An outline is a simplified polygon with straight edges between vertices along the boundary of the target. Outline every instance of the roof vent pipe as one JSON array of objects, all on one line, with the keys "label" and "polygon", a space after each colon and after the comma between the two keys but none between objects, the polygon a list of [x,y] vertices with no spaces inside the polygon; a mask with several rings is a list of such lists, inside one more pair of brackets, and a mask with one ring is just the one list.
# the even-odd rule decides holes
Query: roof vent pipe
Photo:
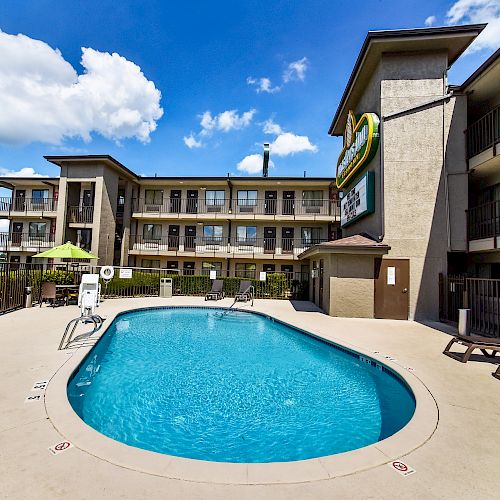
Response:
[{"label": "roof vent pipe", "polygon": [[270,150],[270,144],[268,143],[264,143],[264,147],[263,166],[263,177],[268,177],[269,158]]}]

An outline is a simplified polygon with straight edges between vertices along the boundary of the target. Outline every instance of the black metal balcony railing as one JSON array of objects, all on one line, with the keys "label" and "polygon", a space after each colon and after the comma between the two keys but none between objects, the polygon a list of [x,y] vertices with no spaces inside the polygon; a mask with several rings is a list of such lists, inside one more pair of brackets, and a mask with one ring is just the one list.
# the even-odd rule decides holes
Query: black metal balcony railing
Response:
[{"label": "black metal balcony railing", "polygon": [[69,223],[93,223],[93,216],[94,206],[68,206],[68,212],[67,219]]},{"label": "black metal balcony railing", "polygon": [[28,233],[0,233],[0,250],[5,251],[29,249],[39,249],[50,248],[54,246],[54,235],[50,234],[36,235]]},{"label": "black metal balcony railing", "polygon": [[0,197],[0,212],[8,212],[10,213],[15,212],[57,212],[57,199],[51,198],[16,198]]},{"label": "black metal balcony railing", "polygon": [[475,240],[493,237],[500,236],[500,201],[495,201],[474,207],[468,210],[468,236],[469,240]]},{"label": "black metal balcony railing", "polygon": [[298,255],[313,245],[327,240],[324,239],[288,238],[249,238],[245,239],[221,237],[165,236],[154,238],[146,238],[141,235],[130,235],[130,250],[139,251],[145,254],[159,254],[163,252],[172,252],[176,254],[193,253],[202,255],[239,256],[252,255],[264,258],[268,255],[280,255],[293,257]]},{"label": "black metal balcony railing", "polygon": [[271,217],[278,216],[339,216],[340,212],[336,201],[327,199],[302,200],[298,199],[274,199],[232,200],[226,199],[208,200],[192,198],[188,199],[172,198],[167,198],[154,203],[150,203],[143,199],[134,199],[132,204],[134,213],[163,215],[182,214],[199,214],[226,215],[230,214],[239,215],[267,215]]},{"label": "black metal balcony railing", "polygon": [[470,158],[482,152],[500,142],[500,106],[498,106],[472,124],[467,129],[467,136],[468,158]]}]

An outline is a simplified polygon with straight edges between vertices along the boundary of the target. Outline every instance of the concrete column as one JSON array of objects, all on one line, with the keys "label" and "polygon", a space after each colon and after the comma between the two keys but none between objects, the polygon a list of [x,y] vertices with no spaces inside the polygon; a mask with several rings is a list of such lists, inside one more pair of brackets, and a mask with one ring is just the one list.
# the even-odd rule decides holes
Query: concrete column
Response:
[{"label": "concrete column", "polygon": [[57,211],[56,223],[55,240],[54,242],[55,246],[61,245],[64,241],[65,232],[66,224],[67,202],[67,177],[60,177],[59,188]]}]

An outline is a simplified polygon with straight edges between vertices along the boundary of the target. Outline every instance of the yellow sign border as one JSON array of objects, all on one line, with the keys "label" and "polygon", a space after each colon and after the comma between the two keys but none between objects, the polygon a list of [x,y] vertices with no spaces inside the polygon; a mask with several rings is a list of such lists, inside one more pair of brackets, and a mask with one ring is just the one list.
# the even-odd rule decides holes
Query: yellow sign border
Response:
[{"label": "yellow sign border", "polygon": [[[348,182],[364,163],[369,155],[373,139],[374,125],[372,113],[365,113],[356,121],[356,125],[352,132],[352,141],[355,136],[355,134],[363,122],[363,119],[366,118],[368,125],[368,139],[363,157],[355,163],[355,168],[351,164],[348,168],[349,174],[344,178],[343,183],[339,185],[338,180],[338,168],[342,158],[347,149],[351,146],[345,143],[341,152],[337,163],[336,182],[338,188],[342,188]],[[348,112],[355,117],[354,112],[350,111]],[[345,131],[344,132],[344,142],[346,142]]]}]

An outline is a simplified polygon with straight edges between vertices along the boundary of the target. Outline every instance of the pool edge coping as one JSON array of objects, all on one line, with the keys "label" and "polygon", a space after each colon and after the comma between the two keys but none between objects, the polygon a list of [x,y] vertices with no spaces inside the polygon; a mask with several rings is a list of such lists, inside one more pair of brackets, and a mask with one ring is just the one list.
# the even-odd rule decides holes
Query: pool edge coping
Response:
[{"label": "pool edge coping", "polygon": [[[313,329],[308,330],[263,311],[243,309],[236,310],[265,316],[319,340],[361,355],[373,360],[395,373],[407,384],[415,396],[416,408],[412,418],[401,430],[386,439],[362,448],[334,455],[291,462],[255,463],[238,463],[214,462],[171,456],[130,446],[107,437],[86,424],[75,412],[68,401],[66,389],[70,378],[93,347],[93,345],[78,348],[68,357],[51,378],[45,393],[45,410],[52,424],[62,437],[72,443],[76,448],[97,458],[121,467],[151,475],[180,480],[221,484],[289,484],[332,479],[353,474],[389,463],[407,455],[427,442],[436,430],[439,419],[439,411],[436,400],[420,378],[392,358],[340,340],[328,338]],[[124,313],[141,310],[165,308],[161,306],[145,307],[133,307],[107,316],[107,325],[98,336],[98,340],[105,334],[114,320]],[[221,308],[219,305],[188,306],[176,305],[169,308]]]}]

